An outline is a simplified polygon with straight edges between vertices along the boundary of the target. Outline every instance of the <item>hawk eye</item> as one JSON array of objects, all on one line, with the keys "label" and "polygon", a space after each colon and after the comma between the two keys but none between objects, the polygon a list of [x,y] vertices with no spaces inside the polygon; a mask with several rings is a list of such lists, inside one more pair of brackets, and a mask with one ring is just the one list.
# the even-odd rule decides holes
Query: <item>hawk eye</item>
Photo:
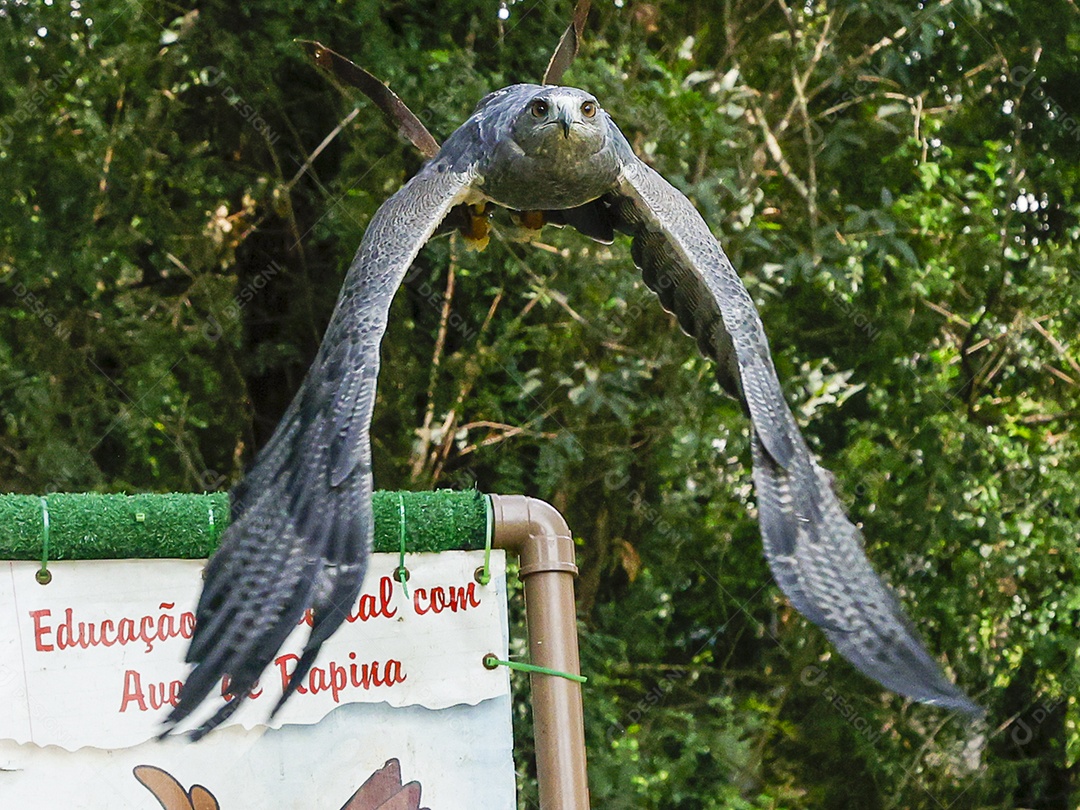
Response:
[{"label": "hawk eye", "polygon": [[597,107],[596,103],[592,101],[586,101],[581,106],[581,111],[584,116],[588,118],[594,117],[596,113]]},{"label": "hawk eye", "polygon": [[534,116],[538,118],[542,118],[548,113],[549,107],[548,103],[541,99],[535,99],[531,105],[531,111]]}]

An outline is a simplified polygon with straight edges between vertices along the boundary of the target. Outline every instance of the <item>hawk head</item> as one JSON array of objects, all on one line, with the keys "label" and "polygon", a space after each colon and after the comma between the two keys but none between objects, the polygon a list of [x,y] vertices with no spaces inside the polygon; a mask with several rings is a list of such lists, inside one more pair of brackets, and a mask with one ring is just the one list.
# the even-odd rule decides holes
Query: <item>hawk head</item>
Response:
[{"label": "hawk head", "polygon": [[551,159],[573,161],[589,157],[602,149],[605,144],[606,126],[603,113],[594,96],[580,89],[556,86],[538,86],[535,91],[524,98],[514,118],[511,128],[514,140],[526,155]]}]

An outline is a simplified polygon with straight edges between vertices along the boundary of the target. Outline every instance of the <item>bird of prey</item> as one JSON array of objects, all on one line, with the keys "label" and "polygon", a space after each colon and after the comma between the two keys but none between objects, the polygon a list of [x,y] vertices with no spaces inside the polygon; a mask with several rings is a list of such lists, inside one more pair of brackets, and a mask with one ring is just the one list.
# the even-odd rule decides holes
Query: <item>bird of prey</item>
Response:
[{"label": "bird of prey", "polygon": [[276,711],[304,678],[322,644],[344,620],[361,588],[373,534],[370,426],[376,392],[380,347],[392,298],[421,248],[435,234],[458,228],[477,245],[485,242],[490,209],[508,209],[521,228],[539,228],[545,223],[574,227],[593,239],[610,244],[618,231],[632,237],[631,253],[646,282],[715,366],[721,387],[741,403],[750,421],[753,473],[765,553],[779,586],[799,611],[818,626],[849,661],[883,686],[917,700],[978,716],[982,710],[953,685],[919,639],[895,598],[868,565],[860,532],[845,515],[826,472],[813,457],[782,394],[759,313],[728,258],[691,202],[640,158],[596,98],[584,90],[554,85],[517,84],[488,94],[428,163],[375,212],[350,268],[320,350],[295,399],[250,471],[234,490],[232,521],[207,569],[187,661],[195,664],[166,723],[175,724],[189,715],[227,674],[235,696],[194,734],[201,735],[231,715],[308,607],[314,610],[309,639]]}]

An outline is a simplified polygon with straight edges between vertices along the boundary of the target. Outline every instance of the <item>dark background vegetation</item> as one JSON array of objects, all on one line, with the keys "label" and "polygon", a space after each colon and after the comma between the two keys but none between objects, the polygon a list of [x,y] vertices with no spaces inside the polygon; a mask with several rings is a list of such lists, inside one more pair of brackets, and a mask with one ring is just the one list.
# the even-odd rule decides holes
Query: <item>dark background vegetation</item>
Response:
[{"label": "dark background vegetation", "polygon": [[[622,239],[609,248],[549,228],[540,247],[497,240],[480,255],[451,238],[424,250],[393,305],[374,428],[377,484],[383,489],[450,487],[545,497],[564,511],[579,540],[579,604],[593,805],[598,808],[1068,808],[1080,801],[1077,640],[1080,501],[1077,235],[1080,230],[1080,11],[1075,0],[984,2],[628,0],[595,3],[582,53],[564,81],[594,91],[642,155],[692,199],[718,234],[759,304],[790,402],[866,537],[868,553],[953,676],[990,710],[983,728],[886,693],[842,662],[771,584],[755,523],[745,420],[712,381],[711,370],[639,281]],[[501,21],[497,1],[148,3],[0,2],[0,491],[199,491],[229,487],[273,428],[314,355],[345,271],[374,209],[420,166],[418,156],[355,91],[341,91],[308,64],[294,38],[319,39],[385,78],[441,139],[454,130],[484,93],[515,81],[537,81],[570,14],[570,3],[520,0]],[[524,694],[518,731],[523,806],[536,806]]]}]

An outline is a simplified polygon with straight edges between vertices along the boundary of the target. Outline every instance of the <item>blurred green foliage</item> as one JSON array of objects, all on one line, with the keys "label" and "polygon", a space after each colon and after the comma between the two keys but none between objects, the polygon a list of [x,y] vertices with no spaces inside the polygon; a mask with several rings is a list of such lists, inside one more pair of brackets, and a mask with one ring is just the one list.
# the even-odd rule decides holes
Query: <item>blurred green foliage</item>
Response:
[{"label": "blurred green foliage", "polygon": [[[579,58],[564,80],[594,91],[639,151],[697,203],[757,298],[790,401],[866,534],[870,559],[895,586],[929,645],[991,714],[981,729],[883,692],[838,658],[770,583],[755,523],[744,419],[713,383],[711,370],[638,280],[623,240],[608,248],[549,228],[540,247],[496,240],[482,255],[444,238],[425,249],[396,299],[386,342],[375,427],[376,481],[381,488],[457,487],[543,496],[564,511],[580,540],[579,600],[594,808],[1068,808],[1080,802],[1077,641],[1080,498],[1077,238],[1080,233],[1080,13],[1072,0],[923,2],[597,2]],[[420,165],[370,105],[309,67],[295,38],[320,40],[386,79],[437,135],[445,139],[484,93],[514,81],[537,81],[570,14],[570,3],[508,2],[505,22],[494,0],[142,4],[0,2],[0,491],[196,491],[228,487],[273,428],[314,355],[346,268],[374,209]],[[536,806],[525,699],[518,728],[522,806]]]}]

